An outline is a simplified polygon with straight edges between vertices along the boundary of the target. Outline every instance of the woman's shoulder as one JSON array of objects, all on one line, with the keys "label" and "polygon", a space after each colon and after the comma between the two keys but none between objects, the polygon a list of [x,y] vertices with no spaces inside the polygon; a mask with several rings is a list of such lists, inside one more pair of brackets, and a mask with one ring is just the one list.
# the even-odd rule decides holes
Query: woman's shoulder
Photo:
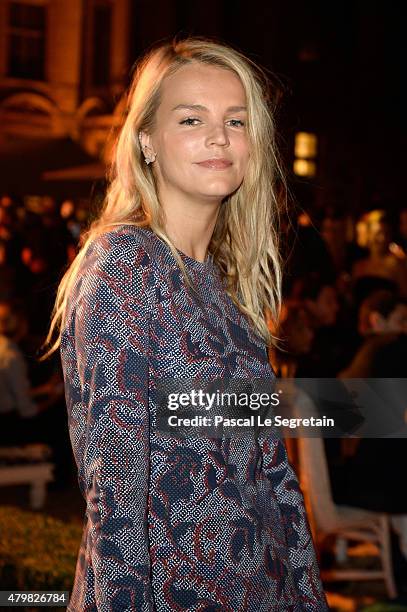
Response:
[{"label": "woman's shoulder", "polygon": [[139,227],[134,225],[123,224],[107,230],[91,239],[86,250],[85,259],[92,259],[100,264],[104,261],[120,260],[121,261],[132,260],[136,257],[143,259],[144,266],[156,258],[156,247],[153,232],[148,228]]},{"label": "woman's shoulder", "polygon": [[166,267],[173,265],[172,259],[169,248],[150,228],[124,224],[107,230],[91,238],[85,250],[80,265],[79,276],[106,273],[114,277],[121,276],[121,271],[126,270],[133,280],[149,272],[152,279],[149,283],[153,284],[153,279],[158,277]]},{"label": "woman's shoulder", "polygon": [[108,296],[116,296],[117,300],[140,299],[148,302],[152,301],[156,278],[154,261],[156,256],[151,231],[134,226],[121,225],[95,236],[90,239],[78,268],[74,284],[70,293],[70,302],[72,306],[81,300],[90,301],[99,300],[107,302]]}]

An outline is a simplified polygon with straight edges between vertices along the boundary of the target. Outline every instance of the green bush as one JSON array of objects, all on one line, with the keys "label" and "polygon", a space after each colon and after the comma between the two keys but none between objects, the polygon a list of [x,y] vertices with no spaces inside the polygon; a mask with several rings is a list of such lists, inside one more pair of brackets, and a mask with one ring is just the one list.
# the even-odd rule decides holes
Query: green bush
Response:
[{"label": "green bush", "polygon": [[5,590],[13,589],[18,590],[66,590],[71,591],[74,577],[77,555],[82,533],[82,526],[75,523],[66,523],[41,513],[23,511],[13,506],[0,506],[0,589]]}]

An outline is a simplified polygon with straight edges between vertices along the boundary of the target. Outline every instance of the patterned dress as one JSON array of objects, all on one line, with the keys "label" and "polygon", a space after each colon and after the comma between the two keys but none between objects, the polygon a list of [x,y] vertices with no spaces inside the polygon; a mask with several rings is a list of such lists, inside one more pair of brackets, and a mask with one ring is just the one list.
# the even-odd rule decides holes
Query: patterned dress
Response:
[{"label": "patterned dress", "polygon": [[155,431],[157,408],[155,392],[159,378],[274,378],[264,343],[253,331],[246,316],[239,311],[226,292],[218,268],[211,257],[201,263],[179,252],[198,291],[189,291],[169,247],[149,229],[123,225],[92,240],[68,301],[66,322],[62,331],[61,352],[71,441],[78,469],[79,486],[86,502],[84,528],[68,612],[180,611],[211,612],[328,611],[298,482],[287,460],[285,446],[279,438],[263,434],[251,437],[194,437],[183,439]]}]

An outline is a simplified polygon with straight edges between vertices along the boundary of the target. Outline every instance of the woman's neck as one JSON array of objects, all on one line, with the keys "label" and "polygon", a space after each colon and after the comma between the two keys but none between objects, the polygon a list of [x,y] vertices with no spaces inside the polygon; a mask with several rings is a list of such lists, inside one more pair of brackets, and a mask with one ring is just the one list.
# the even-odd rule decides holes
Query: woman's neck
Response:
[{"label": "woman's neck", "polygon": [[215,227],[219,209],[219,205],[210,202],[205,204],[189,203],[180,201],[163,204],[165,229],[167,234],[176,247],[188,256],[199,261],[205,261],[209,244]]}]

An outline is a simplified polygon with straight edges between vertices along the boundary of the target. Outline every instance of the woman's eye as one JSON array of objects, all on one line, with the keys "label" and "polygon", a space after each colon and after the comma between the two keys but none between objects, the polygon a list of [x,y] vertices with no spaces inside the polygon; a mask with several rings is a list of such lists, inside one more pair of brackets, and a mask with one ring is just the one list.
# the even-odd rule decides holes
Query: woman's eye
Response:
[{"label": "woman's eye", "polygon": [[[201,119],[189,117],[179,122],[181,123],[179,124],[190,125],[196,125],[202,121],[199,120]],[[244,121],[240,120],[233,119],[228,121],[228,123],[232,125],[232,127],[244,127],[245,125]]]},{"label": "woman's eye", "polygon": [[244,127],[245,123],[241,120],[237,120],[233,119],[229,122],[232,123],[233,127]]},{"label": "woman's eye", "polygon": [[196,125],[192,122],[199,121],[199,119],[193,118],[186,118],[180,122],[180,124],[191,125]]}]

